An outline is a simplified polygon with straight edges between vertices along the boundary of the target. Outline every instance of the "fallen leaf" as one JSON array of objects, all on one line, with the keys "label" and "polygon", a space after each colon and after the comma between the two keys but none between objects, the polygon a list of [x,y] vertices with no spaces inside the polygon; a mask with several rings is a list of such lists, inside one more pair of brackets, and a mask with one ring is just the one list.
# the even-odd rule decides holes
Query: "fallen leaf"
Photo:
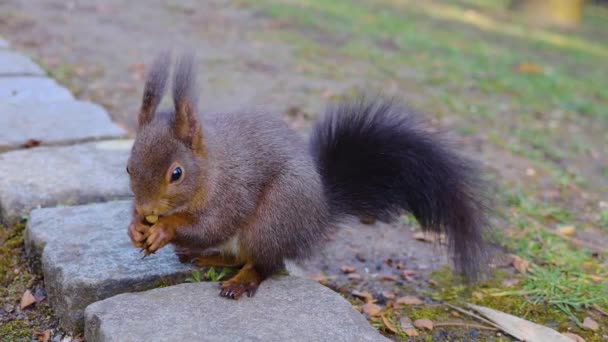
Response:
[{"label": "fallen leaf", "polygon": [[322,274],[313,274],[308,276],[309,278],[317,281],[321,283],[325,283],[328,280],[326,276]]},{"label": "fallen leaf", "polygon": [[352,266],[349,266],[345,265],[341,267],[341,271],[344,273],[352,273],[356,271],[356,268]]},{"label": "fallen leaf", "polygon": [[46,330],[42,331],[34,331],[34,335],[35,335],[37,341],[42,342],[46,342],[50,340],[51,331],[49,330]]},{"label": "fallen leaf", "polygon": [[383,312],[380,316],[385,327],[390,331],[396,334],[398,333],[398,332],[394,325],[385,317],[384,313]]},{"label": "fallen leaf", "polygon": [[515,66],[515,70],[519,73],[526,74],[539,74],[543,72],[543,68],[541,65],[533,63],[525,62],[524,63],[520,63]]},{"label": "fallen leaf", "polygon": [[22,296],[20,304],[20,306],[22,310],[28,307],[36,302],[36,300],[30,290],[26,290]]},{"label": "fallen leaf", "polygon": [[382,281],[396,281],[396,277],[391,275],[382,275],[384,276],[380,276],[378,279]]},{"label": "fallen leaf", "polygon": [[484,296],[481,292],[475,291],[473,291],[472,295],[475,299],[480,300],[481,300],[485,297]]},{"label": "fallen leaf", "polygon": [[356,273],[351,273],[349,274],[348,274],[347,278],[350,280],[358,280],[362,279],[362,276],[360,274]]},{"label": "fallen leaf", "polygon": [[403,332],[410,337],[414,337],[419,335],[417,331],[414,327],[411,320],[407,317],[401,317],[399,323],[400,321],[400,327]]},{"label": "fallen leaf", "polygon": [[585,318],[582,325],[583,328],[591,330],[596,331],[599,329],[599,325],[596,321],[589,317],[585,317]]},{"label": "fallen leaf", "polygon": [[394,292],[387,290],[382,292],[382,296],[387,299],[394,299],[396,296]]},{"label": "fallen leaf", "polygon": [[23,142],[22,147],[25,148],[31,148],[35,147],[40,146],[41,142],[40,140],[33,139],[28,139],[24,144]]},{"label": "fallen leaf", "polygon": [[381,309],[383,308],[378,305],[370,303],[367,303],[363,305],[362,304],[361,309],[362,313],[366,314],[371,317],[375,317],[379,315],[380,315]]},{"label": "fallen leaf", "polygon": [[436,234],[433,234],[425,232],[417,232],[412,236],[417,240],[427,242],[435,242],[437,238]]},{"label": "fallen leaf", "polygon": [[526,175],[531,177],[536,175],[536,170],[532,168],[527,168],[526,171]]},{"label": "fallen leaf", "polygon": [[417,274],[417,272],[413,270],[404,270],[403,272],[402,270],[401,276],[404,280],[409,281],[414,281],[413,276]]},{"label": "fallen leaf", "polygon": [[433,329],[433,323],[431,320],[427,319],[418,319],[413,322],[413,324],[416,328],[424,330],[425,329],[429,331],[432,331]]},{"label": "fallen leaf", "polygon": [[512,287],[520,283],[520,280],[515,278],[507,278],[509,279],[505,279],[502,281],[502,285],[506,287]]},{"label": "fallen leaf", "polygon": [[405,267],[405,265],[403,263],[399,262],[398,262],[395,267],[398,269],[404,269]]},{"label": "fallen leaf", "polygon": [[366,302],[367,303],[368,303],[374,299],[372,294],[371,293],[367,291],[363,291],[353,290],[351,293],[353,296],[364,299]]},{"label": "fallen leaf", "polygon": [[562,333],[562,335],[563,335],[573,340],[573,341],[580,342],[586,342],[582,337],[576,334],[567,332],[566,333]]},{"label": "fallen leaf", "polygon": [[413,305],[420,305],[424,303],[420,298],[413,296],[405,296],[397,299],[396,304]]},{"label": "fallen leaf", "polygon": [[512,260],[512,264],[516,270],[517,270],[521,273],[526,273],[529,267],[530,267],[530,263],[527,261],[516,255],[511,255]]},{"label": "fallen leaf", "polygon": [[361,262],[365,262],[367,259],[365,254],[361,253],[357,253],[355,256],[357,260]]},{"label": "fallen leaf", "polygon": [[501,330],[511,335],[517,339],[530,342],[544,342],[548,341],[555,342],[572,342],[569,338],[552,329],[505,313],[497,310],[471,304],[467,304],[467,306],[484,316]]},{"label": "fallen leaf", "polygon": [[572,236],[576,234],[576,229],[575,227],[571,225],[566,225],[568,226],[562,226],[557,229],[557,233],[560,235],[568,237]]}]

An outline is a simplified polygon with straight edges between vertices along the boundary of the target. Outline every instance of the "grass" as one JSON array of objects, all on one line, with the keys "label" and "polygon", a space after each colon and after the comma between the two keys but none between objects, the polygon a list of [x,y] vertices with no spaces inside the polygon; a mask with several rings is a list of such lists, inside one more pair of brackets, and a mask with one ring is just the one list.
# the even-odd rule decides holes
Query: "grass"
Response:
[{"label": "grass", "polygon": [[[390,83],[396,84],[410,103],[440,121],[444,121],[463,137],[475,138],[493,146],[492,153],[500,153],[499,159],[514,160],[524,169],[533,169],[536,176],[528,178],[524,173],[508,176],[503,171],[507,163],[492,166],[499,184],[500,220],[497,241],[505,250],[532,262],[528,272],[515,276],[521,281],[512,289],[497,283],[483,287],[485,301],[476,300],[463,287],[447,282],[431,296],[448,301],[467,299],[554,326],[572,329],[591,341],[600,339],[600,335],[580,329],[581,320],[596,308],[608,311],[608,262],[605,255],[575,246],[569,239],[554,233],[558,225],[573,225],[580,231],[588,229],[608,231],[608,211],[598,209],[597,201],[604,200],[608,189],[606,178],[608,148],[608,66],[604,63],[608,53],[607,35],[603,23],[608,20],[608,9],[590,6],[586,9],[583,27],[573,32],[525,24],[521,18],[508,14],[506,0],[481,1],[475,0],[418,2],[402,0],[332,0],[263,0],[252,6],[283,24],[275,39],[291,42],[299,65],[314,65],[306,71],[317,77],[336,79],[336,69],[340,70],[339,78],[360,78],[368,88],[381,89]],[[548,191],[560,194],[547,199]]]}]

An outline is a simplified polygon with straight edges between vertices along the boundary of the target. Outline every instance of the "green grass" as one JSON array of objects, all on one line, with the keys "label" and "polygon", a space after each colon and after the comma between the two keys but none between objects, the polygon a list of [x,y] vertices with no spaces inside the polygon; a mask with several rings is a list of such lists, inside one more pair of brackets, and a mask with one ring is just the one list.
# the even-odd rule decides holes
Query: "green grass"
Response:
[{"label": "green grass", "polygon": [[[381,89],[390,82],[397,84],[411,104],[439,120],[449,118],[450,127],[464,137],[477,137],[492,145],[504,156],[516,156],[515,160],[536,170],[538,177],[503,176],[500,164],[494,171],[499,184],[498,201],[505,204],[499,208],[501,219],[496,240],[507,251],[530,261],[532,265],[528,273],[519,275],[521,282],[514,289],[495,284],[485,288],[486,299],[478,303],[530,318],[532,313],[548,316],[537,321],[574,329],[589,340],[596,340],[597,336],[581,330],[577,325],[596,306],[608,310],[608,262],[605,255],[597,255],[576,246],[553,231],[559,225],[573,225],[580,229],[608,228],[608,211],[598,211],[596,200],[608,192],[607,165],[597,168],[598,161],[589,155],[608,153],[608,64],[608,35],[604,23],[608,21],[608,9],[593,7],[587,8],[583,25],[578,31],[570,32],[525,25],[522,20],[505,11],[508,0],[413,1],[391,0],[368,1],[358,0],[261,0],[255,4],[247,3],[285,25],[274,37],[291,45],[300,65],[307,65],[311,77],[336,79],[363,78],[368,88]],[[437,299],[452,300],[469,296],[465,288],[451,285],[434,293]],[[561,194],[559,198],[545,199],[543,194],[548,188]],[[533,72],[519,72],[518,65],[526,62]],[[594,193],[594,201],[575,206]],[[590,222],[591,216],[600,218]]]}]

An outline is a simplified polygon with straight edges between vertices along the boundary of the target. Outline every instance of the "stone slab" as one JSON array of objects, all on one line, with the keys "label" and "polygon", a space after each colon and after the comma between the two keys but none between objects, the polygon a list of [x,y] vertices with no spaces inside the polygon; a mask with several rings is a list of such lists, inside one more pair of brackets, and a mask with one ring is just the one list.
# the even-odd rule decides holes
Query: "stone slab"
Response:
[{"label": "stone slab", "polygon": [[132,140],[107,140],[109,141],[92,142],[69,146],[45,147],[13,151],[0,154],[0,223],[13,224],[33,209],[40,207],[51,207],[61,205],[74,205],[128,198],[132,196],[128,183],[128,178],[125,169],[132,144]]},{"label": "stone slab", "polygon": [[55,81],[49,78],[37,77],[0,77],[0,102],[39,101],[58,101],[74,99],[69,90],[61,86]]},{"label": "stone slab", "polygon": [[30,139],[38,140],[42,145],[59,145],[94,140],[126,137],[126,132],[111,121],[107,113],[101,106],[87,102],[69,100],[56,102],[36,102],[0,103],[0,124],[3,128],[0,132],[0,152],[20,148]]},{"label": "stone slab", "polygon": [[184,284],[137,293],[122,294],[90,305],[86,309],[85,339],[90,342],[131,341],[333,341],[389,341],[374,330],[362,315],[354,310],[346,300],[336,293],[312,280],[290,276],[282,276],[264,281],[253,298],[246,297],[236,301],[219,297],[217,283],[202,283]]},{"label": "stone slab", "polygon": [[0,50],[0,76],[43,76],[46,74],[44,70],[29,58],[16,52],[8,50]]},{"label": "stone slab", "polygon": [[185,278],[191,274],[191,266],[180,263],[170,247],[161,249],[155,254],[142,260],[142,256],[137,248],[133,247],[127,235],[127,227],[130,220],[131,201],[117,201],[105,203],[71,207],[38,209],[33,211],[27,225],[25,236],[26,251],[35,268],[41,268],[45,281],[45,287],[49,301],[62,327],[68,331],[82,332],[85,307],[94,302],[126,292],[147,290],[155,287],[183,282]]}]

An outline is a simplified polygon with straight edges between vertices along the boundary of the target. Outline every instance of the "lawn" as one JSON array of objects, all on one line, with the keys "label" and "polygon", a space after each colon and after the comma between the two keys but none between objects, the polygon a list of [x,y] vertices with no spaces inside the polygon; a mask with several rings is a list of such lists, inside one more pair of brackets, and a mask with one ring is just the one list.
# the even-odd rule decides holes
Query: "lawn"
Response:
[{"label": "lawn", "polygon": [[[435,298],[449,302],[472,301],[490,306],[563,331],[574,331],[590,341],[601,340],[608,332],[605,322],[598,333],[581,328],[585,316],[606,322],[608,307],[608,196],[608,66],[605,62],[608,55],[608,8],[588,5],[581,28],[569,31],[532,24],[506,10],[507,1],[432,1],[420,2],[401,0],[355,1],[294,0],[290,1],[261,0],[254,5],[248,2],[240,3],[274,19],[279,27],[274,38],[291,44],[304,74],[333,79],[357,78],[369,89],[395,93],[408,100],[413,107],[430,115],[439,127],[455,131],[470,153],[478,153],[496,187],[497,211],[493,240],[504,250],[524,260],[526,267],[514,276],[495,274],[492,281],[467,290],[451,282],[448,290],[436,289]],[[379,319],[374,321],[381,330],[384,323]]]}]

